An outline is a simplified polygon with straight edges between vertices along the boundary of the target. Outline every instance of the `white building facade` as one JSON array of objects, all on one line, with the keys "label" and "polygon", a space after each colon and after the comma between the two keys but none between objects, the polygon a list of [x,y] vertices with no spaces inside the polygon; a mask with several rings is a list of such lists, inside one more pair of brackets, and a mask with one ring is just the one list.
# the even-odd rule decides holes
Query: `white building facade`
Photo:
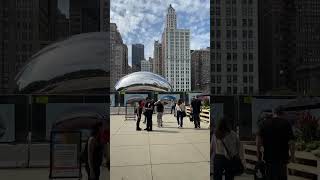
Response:
[{"label": "white building facade", "polygon": [[177,22],[176,13],[173,7],[170,5],[167,12],[166,19],[166,26],[162,35],[162,55],[164,66],[164,77],[170,82],[172,86],[174,91],[191,91],[191,66],[190,43],[190,30],[186,29],[177,29]]},{"label": "white building facade", "polygon": [[141,60],[141,71],[153,72],[152,71],[152,63],[149,61],[145,60]]}]

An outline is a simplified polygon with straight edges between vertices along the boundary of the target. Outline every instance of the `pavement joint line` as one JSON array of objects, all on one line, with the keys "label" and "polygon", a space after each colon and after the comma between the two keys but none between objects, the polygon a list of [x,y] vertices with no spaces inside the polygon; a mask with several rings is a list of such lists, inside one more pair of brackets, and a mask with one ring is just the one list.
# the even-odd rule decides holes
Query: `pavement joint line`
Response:
[{"label": "pavement joint line", "polygon": [[177,162],[169,163],[163,163],[147,164],[131,165],[121,165],[118,166],[116,165],[110,167],[126,167],[141,166],[151,166],[151,167],[155,165],[172,165],[187,164],[191,164],[206,163],[210,163],[210,161],[199,161],[195,162],[187,162],[175,163]]},{"label": "pavement joint line", "polygon": [[151,175],[152,180],[153,180],[153,175],[152,171],[153,173],[152,166],[151,153],[150,140],[150,134],[148,131],[148,140],[149,150],[149,154],[151,169],[150,167]]}]

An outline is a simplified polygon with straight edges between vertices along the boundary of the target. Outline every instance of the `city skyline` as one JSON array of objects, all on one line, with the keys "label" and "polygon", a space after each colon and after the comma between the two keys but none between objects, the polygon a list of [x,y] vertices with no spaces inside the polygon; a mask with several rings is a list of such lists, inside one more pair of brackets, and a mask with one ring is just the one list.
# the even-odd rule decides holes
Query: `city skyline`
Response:
[{"label": "city skyline", "polygon": [[155,1],[151,2],[142,0],[132,1],[134,0],[123,0],[123,1],[111,3],[111,22],[116,23],[123,38],[124,42],[128,47],[128,62],[131,66],[131,45],[139,43],[145,45],[145,60],[149,57],[153,57],[154,40],[161,40],[161,36],[165,23],[165,16],[167,7],[171,4],[177,13],[177,18],[179,19],[178,26],[185,29],[190,29],[191,33],[191,49],[199,49],[209,47],[210,43],[210,20],[209,11],[210,5],[208,0],[203,0],[193,1],[189,0],[185,1],[180,0],[176,1],[171,0],[161,1]]}]

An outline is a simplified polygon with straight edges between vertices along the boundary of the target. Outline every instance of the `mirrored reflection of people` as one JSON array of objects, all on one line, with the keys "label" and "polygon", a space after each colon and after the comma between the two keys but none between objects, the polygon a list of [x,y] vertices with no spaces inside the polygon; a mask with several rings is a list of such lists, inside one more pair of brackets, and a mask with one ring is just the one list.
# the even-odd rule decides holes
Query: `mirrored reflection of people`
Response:
[{"label": "mirrored reflection of people", "polygon": [[163,101],[162,103],[159,99],[155,104],[157,112],[157,119],[158,127],[163,127],[163,121],[162,119],[164,111],[164,106]]},{"label": "mirrored reflection of people", "polygon": [[178,124],[178,128],[182,128],[183,126],[183,117],[185,117],[186,110],[185,105],[182,99],[180,99],[177,104],[176,106],[177,120]]},{"label": "mirrored reflection of people", "polygon": [[195,128],[200,128],[200,117],[201,107],[202,103],[201,105],[201,100],[197,98],[193,97],[191,104],[193,117]]},{"label": "mirrored reflection of people", "polygon": [[143,100],[141,100],[138,102],[137,117],[136,130],[139,131],[141,131],[140,124],[142,114],[144,106],[144,104]]},{"label": "mirrored reflection of people", "polygon": [[102,137],[101,136],[101,141],[104,147],[104,153],[105,161],[105,165],[108,169],[109,171],[110,169],[110,150],[109,152],[110,148],[110,127],[108,126],[109,127],[104,127],[101,135]]},{"label": "mirrored reflection of people", "polygon": [[291,125],[288,120],[282,117],[283,113],[281,109],[279,108],[275,110],[273,117],[269,117],[264,120],[260,122],[258,132],[256,137],[257,151],[257,156],[259,161],[263,160],[262,159],[262,146],[263,148],[263,159],[266,165],[266,180],[287,180],[287,165],[289,162],[289,149],[291,156],[291,161],[294,162],[295,155],[295,151],[294,134]]},{"label": "mirrored reflection of people", "polygon": [[149,97],[146,98],[145,109],[145,115],[147,119],[146,129],[144,130],[151,131],[152,131],[152,117],[154,109],[154,103],[153,103],[151,98]]},{"label": "mirrored reflection of people", "polygon": [[88,180],[99,180],[100,174],[100,168],[102,164],[103,160],[104,149],[104,145],[101,141],[101,136],[103,128],[101,121],[100,123],[98,123],[93,127],[92,131],[87,143],[88,156],[88,160],[86,164],[86,169],[88,176]]},{"label": "mirrored reflection of people", "polygon": [[213,171],[214,180],[222,180],[224,175],[224,180],[233,180],[234,178],[234,174],[230,172],[232,172],[231,168],[232,168],[230,159],[235,156],[239,156],[240,152],[240,142],[236,132],[232,131],[230,123],[232,121],[225,117],[219,121],[215,130],[215,138],[214,136],[215,141],[212,147],[216,147],[214,148],[216,149],[211,152],[215,152],[213,166],[214,170]]}]

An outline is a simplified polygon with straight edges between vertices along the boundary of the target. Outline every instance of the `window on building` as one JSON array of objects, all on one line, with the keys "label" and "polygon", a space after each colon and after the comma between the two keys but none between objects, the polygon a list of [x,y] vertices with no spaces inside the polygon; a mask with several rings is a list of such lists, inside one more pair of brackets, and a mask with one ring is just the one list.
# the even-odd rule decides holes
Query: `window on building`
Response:
[{"label": "window on building", "polygon": [[232,92],[232,88],[231,87],[227,87],[227,94],[231,94]]},{"label": "window on building", "polygon": [[217,64],[217,72],[221,72],[221,64]]},{"label": "window on building", "polygon": [[237,16],[237,8],[235,6],[232,8],[232,12],[233,16]]},{"label": "window on building", "polygon": [[226,20],[226,26],[231,26],[231,19],[229,18],[227,19]]},{"label": "window on building", "polygon": [[211,78],[211,82],[214,83],[216,82],[216,77],[213,75]]},{"label": "window on building", "polygon": [[226,16],[231,16],[231,7],[227,7],[226,10]]},{"label": "window on building", "polygon": [[216,6],[216,15],[220,16],[221,15],[221,11],[220,6]]},{"label": "window on building", "polygon": [[237,53],[233,53],[233,61],[237,61]]},{"label": "window on building", "polygon": [[217,41],[216,47],[217,49],[221,49],[221,42],[219,41]]},{"label": "window on building", "polygon": [[222,80],[221,79],[221,75],[218,75],[216,81],[217,79],[217,83],[220,84]]},{"label": "window on building", "polygon": [[253,4],[253,1],[252,0],[248,0],[248,4],[251,4],[249,5]]},{"label": "window on building", "polygon": [[243,64],[243,72],[247,72],[248,71],[247,67],[248,69],[247,64]]},{"label": "window on building", "polygon": [[219,30],[217,30],[216,35],[217,38],[221,38],[221,31]]},{"label": "window on building", "polygon": [[245,30],[243,30],[242,33],[243,38],[246,39],[247,37],[247,31]]},{"label": "window on building", "polygon": [[237,76],[235,75],[233,75],[233,83],[237,83]]},{"label": "window on building", "polygon": [[232,49],[235,49],[233,50],[237,49],[237,41],[233,41],[232,44]]},{"label": "window on building", "polygon": [[251,7],[249,8],[248,9],[248,14],[251,18],[253,15],[253,8]]},{"label": "window on building", "polygon": [[227,30],[226,38],[229,39],[231,38],[231,30]]},{"label": "window on building", "polygon": [[247,4],[247,0],[242,0],[242,4],[244,5]]},{"label": "window on building", "polygon": [[248,47],[249,49],[253,49],[253,41],[249,41],[248,43]]},{"label": "window on building", "polygon": [[232,78],[229,74],[227,77],[227,83],[232,83]]},{"label": "window on building", "polygon": [[217,87],[217,94],[221,94],[221,87]]},{"label": "window on building", "polygon": [[247,16],[247,8],[243,7],[242,10],[242,15],[243,17]]},{"label": "window on building", "polygon": [[232,0],[232,4],[235,4],[233,5],[237,4],[236,1],[238,0]]},{"label": "window on building", "polygon": [[248,80],[247,76],[243,76],[243,83],[247,83],[248,81]]},{"label": "window on building", "polygon": [[251,85],[249,88],[249,93],[252,94],[253,94],[253,87]]},{"label": "window on building", "polygon": [[237,19],[233,18],[235,19],[232,19],[232,26],[235,26],[233,27],[237,26]]},{"label": "window on building", "polygon": [[217,27],[221,26],[221,20],[222,19],[218,18],[216,20],[216,26],[219,26]]},{"label": "window on building", "polygon": [[214,72],[215,72],[216,68],[215,70],[215,64],[211,64],[211,71]]},{"label": "window on building", "polygon": [[253,26],[253,19],[248,19],[248,26],[251,27]]},{"label": "window on building", "polygon": [[249,76],[249,83],[253,83],[253,76]]},{"label": "window on building", "polygon": [[237,94],[237,87],[233,87],[233,94]]},{"label": "window on building", "polygon": [[248,94],[248,87],[243,87],[243,90],[244,94]]},{"label": "window on building", "polygon": [[233,30],[232,33],[233,38],[235,38],[236,40],[237,36],[237,30]]},{"label": "window on building", "polygon": [[226,44],[226,49],[231,49],[231,41],[227,41]]},{"label": "window on building", "polygon": [[237,64],[233,64],[233,72],[237,72]]},{"label": "window on building", "polygon": [[216,88],[215,87],[211,87],[211,90],[212,94],[216,94]]},{"label": "window on building", "polygon": [[249,53],[249,60],[252,61],[253,59],[253,54],[251,53]]},{"label": "window on building", "polygon": [[249,72],[253,72],[253,64],[249,64]]},{"label": "window on building", "polygon": [[231,64],[227,64],[227,72],[231,72]]},{"label": "window on building", "polygon": [[242,19],[242,26],[245,27],[247,26],[247,19]]},{"label": "window on building", "polygon": [[217,53],[216,56],[217,56],[217,60],[220,61],[221,61],[221,53]]},{"label": "window on building", "polygon": [[231,0],[226,0],[226,4],[231,4]]},{"label": "window on building", "polygon": [[227,53],[227,60],[230,61],[231,59],[231,53]]},{"label": "window on building", "polygon": [[253,38],[253,31],[251,30],[248,31],[248,36],[249,38]]},{"label": "window on building", "polygon": [[244,50],[248,49],[247,48],[247,41],[243,41],[242,44],[243,51]]}]

